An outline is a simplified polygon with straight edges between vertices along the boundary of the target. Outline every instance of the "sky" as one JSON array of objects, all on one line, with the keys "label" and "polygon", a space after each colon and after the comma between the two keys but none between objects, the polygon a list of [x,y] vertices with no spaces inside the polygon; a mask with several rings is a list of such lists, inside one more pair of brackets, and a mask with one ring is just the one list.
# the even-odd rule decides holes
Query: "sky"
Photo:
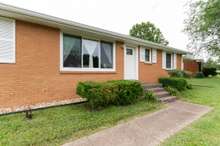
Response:
[{"label": "sky", "polygon": [[162,32],[164,36],[169,42],[169,46],[175,47],[181,49],[187,49],[188,37],[183,31],[184,27],[184,20],[187,16],[185,13],[187,9],[185,6],[188,0],[107,0],[54,0],[0,0],[1,3],[9,4],[34,11],[47,14],[58,17],[89,25],[120,33],[125,34],[129,34],[129,30],[134,24],[149,21],[155,24]]}]

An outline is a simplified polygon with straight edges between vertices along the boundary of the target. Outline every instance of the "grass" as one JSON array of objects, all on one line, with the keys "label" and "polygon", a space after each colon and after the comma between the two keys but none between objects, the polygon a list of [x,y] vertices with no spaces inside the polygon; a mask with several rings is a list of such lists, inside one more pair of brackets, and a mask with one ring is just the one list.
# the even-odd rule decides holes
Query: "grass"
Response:
[{"label": "grass", "polygon": [[168,139],[162,144],[160,145],[167,146],[219,146],[220,144],[220,77],[212,77],[214,78],[197,79],[193,79],[187,80],[192,84],[196,85],[198,86],[193,86],[193,90],[188,90],[186,91],[181,94],[182,98],[181,99],[191,102],[206,105],[213,107],[213,110],[209,113],[180,132]]},{"label": "grass", "polygon": [[9,115],[0,117],[0,145],[9,146],[15,146],[35,145],[39,146],[43,145],[49,145],[53,146],[62,144],[66,142],[92,133],[103,128],[109,127],[114,125],[123,120],[127,120],[129,118],[157,110],[163,107],[162,104],[144,101],[141,101],[132,105],[119,107],[113,106],[100,111],[92,112],[87,110],[84,105],[71,105],[59,107],[36,111],[33,114],[33,119],[29,120],[24,117],[24,113]]}]

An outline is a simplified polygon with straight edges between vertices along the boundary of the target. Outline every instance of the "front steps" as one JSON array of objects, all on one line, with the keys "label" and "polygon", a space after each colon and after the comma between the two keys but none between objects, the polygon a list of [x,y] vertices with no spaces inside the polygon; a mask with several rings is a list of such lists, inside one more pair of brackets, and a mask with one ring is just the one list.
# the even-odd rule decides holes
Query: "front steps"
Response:
[{"label": "front steps", "polygon": [[176,96],[169,95],[171,94],[169,93],[163,88],[161,84],[154,84],[142,83],[142,85],[144,89],[144,91],[152,91],[156,97],[157,97],[159,101],[164,102],[172,102],[176,100]]}]

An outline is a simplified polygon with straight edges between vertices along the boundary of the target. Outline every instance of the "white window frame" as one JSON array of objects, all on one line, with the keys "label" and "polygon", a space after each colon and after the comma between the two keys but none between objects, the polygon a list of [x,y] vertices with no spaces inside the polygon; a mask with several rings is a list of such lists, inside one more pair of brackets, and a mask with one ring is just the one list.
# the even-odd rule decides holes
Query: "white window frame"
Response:
[{"label": "white window frame", "polygon": [[[140,62],[142,62],[148,64],[152,64],[152,49],[150,48],[144,47],[140,47],[139,56],[140,54]],[[145,60],[146,58],[145,57],[146,53],[145,55],[146,52],[145,51],[146,49],[149,50],[149,59],[151,60],[147,61]]]},{"label": "white window frame", "polygon": [[144,53],[146,56],[145,52],[146,54],[146,50],[149,50],[149,61],[146,60],[145,55],[144,58],[144,63],[151,64],[152,64],[152,49],[148,48],[144,48]]},{"label": "white window frame", "polygon": [[2,17],[0,17],[0,19],[2,19],[8,21],[12,21],[13,23],[13,49],[12,47],[13,54],[13,58],[10,60],[2,60],[1,59],[0,64],[15,64],[16,62],[16,21],[13,19]]},{"label": "white window frame", "polygon": [[[166,69],[167,70],[172,70],[173,68],[173,53],[169,52],[166,52],[166,56],[165,63],[166,67],[165,65]],[[171,56],[171,67],[169,68],[167,68],[167,54],[170,54]]]},{"label": "white window frame", "polygon": [[[63,72],[115,72],[116,70],[116,46],[115,42],[110,41],[106,41],[107,42],[111,42],[113,45],[113,68],[103,68],[102,69],[100,65],[99,65],[100,67],[101,68],[84,68],[68,67],[64,67],[63,64],[63,34],[65,33],[61,32],[60,33],[60,71]],[[101,43],[101,41],[105,41],[105,40],[101,40],[93,39],[85,37],[81,37],[81,39],[88,39],[97,41]],[[102,62],[100,61],[99,61],[99,64]]]},{"label": "white window frame", "polygon": [[[165,67],[164,65],[165,68],[163,69],[168,70],[172,70],[176,69],[174,63],[175,63],[174,58],[174,54],[176,53],[170,52],[165,52],[165,61],[164,59],[165,63]],[[171,68],[167,68],[167,65],[166,62],[167,64],[166,60],[167,60],[166,56],[167,54],[171,54]],[[176,62],[177,65],[177,60]],[[176,58],[177,59],[177,55]]]}]

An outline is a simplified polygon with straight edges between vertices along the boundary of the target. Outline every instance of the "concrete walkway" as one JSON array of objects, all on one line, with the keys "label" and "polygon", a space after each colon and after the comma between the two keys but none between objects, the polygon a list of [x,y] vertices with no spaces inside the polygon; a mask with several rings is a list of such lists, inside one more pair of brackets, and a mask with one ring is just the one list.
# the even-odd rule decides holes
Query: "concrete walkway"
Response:
[{"label": "concrete walkway", "polygon": [[154,113],[137,118],[126,123],[123,123],[111,128],[103,130],[94,134],[77,140],[63,145],[65,146],[152,146],[157,145],[161,142],[167,138],[180,130],[211,110],[211,108],[204,106],[189,103],[180,101],[174,101],[176,102],[169,103],[167,108]]}]

